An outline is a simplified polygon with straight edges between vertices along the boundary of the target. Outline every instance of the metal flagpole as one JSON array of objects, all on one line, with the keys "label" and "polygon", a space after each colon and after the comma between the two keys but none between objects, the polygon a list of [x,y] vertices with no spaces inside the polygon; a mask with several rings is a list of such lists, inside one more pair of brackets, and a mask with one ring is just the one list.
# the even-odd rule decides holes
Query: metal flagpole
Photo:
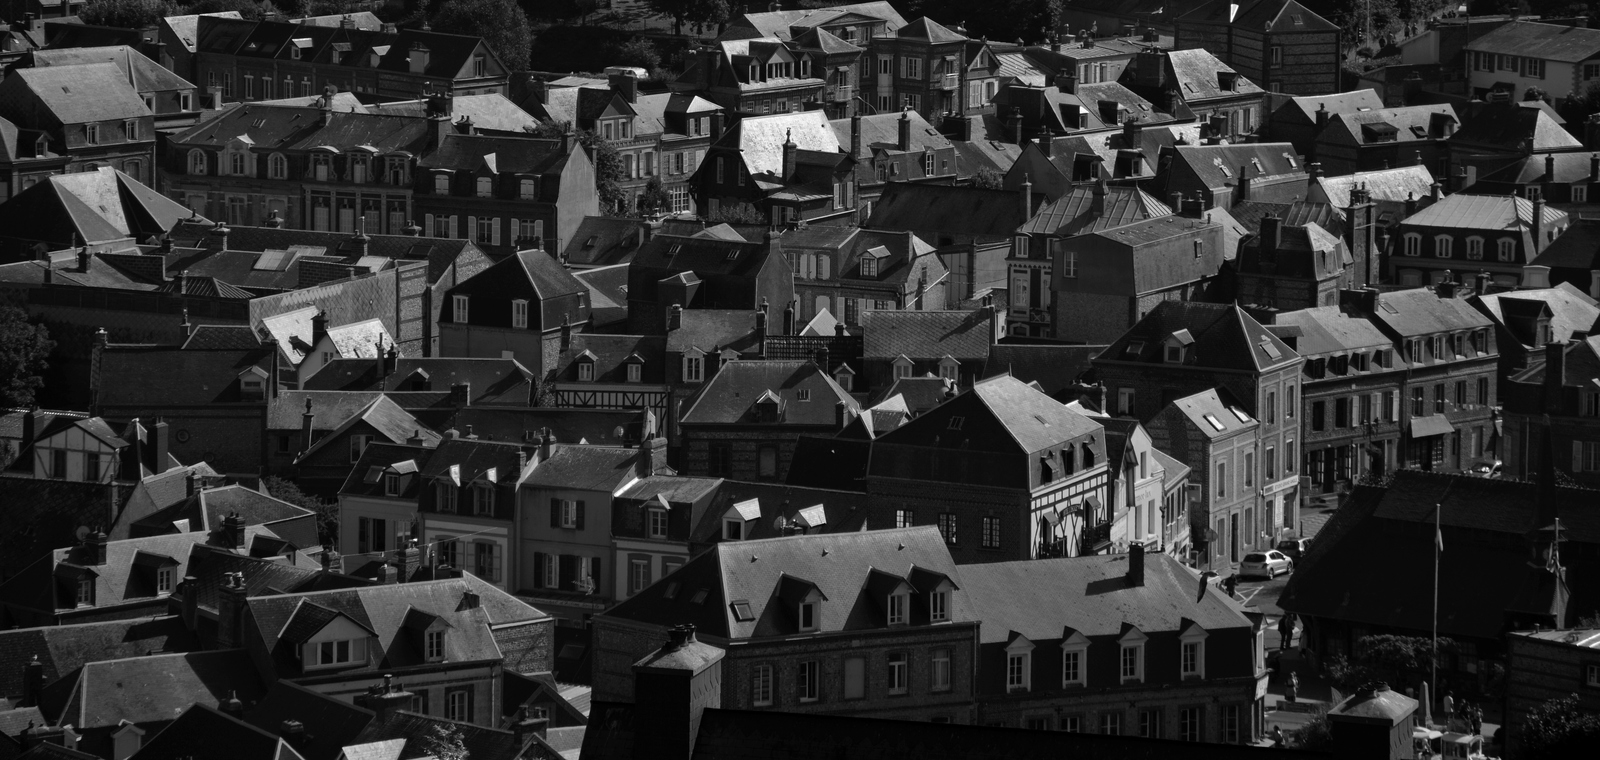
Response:
[{"label": "metal flagpole", "polygon": [[1439,578],[1440,556],[1442,552],[1442,534],[1441,525],[1442,499],[1435,507],[1436,525],[1436,532],[1434,566],[1433,592],[1432,631],[1432,647],[1430,685],[1432,694],[1438,694],[1437,673],[1438,660],[1437,655],[1438,636],[1437,621],[1439,590]]}]

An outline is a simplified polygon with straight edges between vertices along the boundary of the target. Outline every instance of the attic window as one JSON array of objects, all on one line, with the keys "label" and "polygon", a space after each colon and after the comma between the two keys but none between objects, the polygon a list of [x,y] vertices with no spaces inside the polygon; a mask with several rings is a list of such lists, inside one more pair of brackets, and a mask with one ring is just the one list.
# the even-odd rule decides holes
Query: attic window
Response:
[{"label": "attic window", "polygon": [[1215,430],[1220,432],[1225,430],[1225,427],[1218,418],[1210,414],[1205,414],[1204,418]]},{"label": "attic window", "polygon": [[266,122],[266,118],[257,118],[252,123],[252,128],[260,128],[264,126]]},{"label": "attic window", "polygon": [[1139,340],[1129,341],[1126,350],[1125,355],[1130,358],[1136,358],[1142,354],[1144,347],[1144,342]]},{"label": "attic window", "polygon": [[591,236],[584,242],[584,249],[590,249],[595,248],[598,242],[598,236]]},{"label": "attic window", "polygon": [[732,261],[737,258],[739,252],[737,248],[733,248],[729,250],[725,260]]},{"label": "attic window", "polygon": [[1298,168],[1297,160],[1294,154],[1286,152],[1282,154],[1291,168]]},{"label": "attic window", "polygon": [[1258,157],[1252,157],[1251,161],[1258,173],[1264,173],[1263,167]]},{"label": "attic window", "polygon": [[1420,139],[1424,139],[1428,136],[1425,128],[1419,125],[1412,125],[1410,129],[1414,136]]},{"label": "attic window", "polygon": [[664,598],[671,600],[675,598],[679,589],[679,583],[675,581],[671,581],[666,584],[663,594]]},{"label": "attic window", "polygon": [[947,427],[948,430],[961,431],[964,423],[964,416],[952,416],[949,420]]},{"label": "attic window", "polygon": [[682,251],[682,243],[674,243],[667,249],[666,254],[669,258],[675,256]]},{"label": "attic window", "polygon": [[730,606],[736,621],[743,622],[753,621],[755,617],[749,603],[745,601],[735,601]]},{"label": "attic window", "polygon": [[1263,336],[1259,344],[1261,348],[1270,358],[1275,359],[1281,358],[1281,353],[1268,337]]},{"label": "attic window", "polygon": [[1216,168],[1221,171],[1224,177],[1231,178],[1232,176],[1230,169],[1220,158],[1214,158],[1213,163]]},{"label": "attic window", "polygon": [[695,604],[703,604],[708,596],[708,589],[701,588],[696,591],[690,601]]},{"label": "attic window", "polygon": [[1241,409],[1237,407],[1229,407],[1230,410],[1235,417],[1242,423],[1248,424],[1252,419]]},{"label": "attic window", "polygon": [[1291,18],[1293,25],[1298,26],[1304,26],[1303,17],[1301,14],[1291,14]]}]

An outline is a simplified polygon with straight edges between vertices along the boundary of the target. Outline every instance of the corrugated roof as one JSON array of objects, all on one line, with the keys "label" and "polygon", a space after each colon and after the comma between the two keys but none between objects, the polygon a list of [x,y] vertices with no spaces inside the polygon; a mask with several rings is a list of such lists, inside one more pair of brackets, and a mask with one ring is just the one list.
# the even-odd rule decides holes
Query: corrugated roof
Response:
[{"label": "corrugated roof", "polygon": [[[1041,207],[1032,219],[1016,230],[1023,234],[1038,234],[1066,237],[1105,230],[1142,220],[1171,215],[1173,210],[1141,189],[1133,187],[1107,187],[1102,179],[1098,184],[1091,186],[1074,186],[1065,194]],[[1094,206],[1098,203],[1102,209],[1096,213]]]},{"label": "corrugated roof", "polygon": [[1396,168],[1362,172],[1347,175],[1319,177],[1316,181],[1328,203],[1342,209],[1351,207],[1350,195],[1352,190],[1359,187],[1365,189],[1373,201],[1403,202],[1409,198],[1420,199],[1430,195],[1434,177],[1426,165],[1415,165]]}]

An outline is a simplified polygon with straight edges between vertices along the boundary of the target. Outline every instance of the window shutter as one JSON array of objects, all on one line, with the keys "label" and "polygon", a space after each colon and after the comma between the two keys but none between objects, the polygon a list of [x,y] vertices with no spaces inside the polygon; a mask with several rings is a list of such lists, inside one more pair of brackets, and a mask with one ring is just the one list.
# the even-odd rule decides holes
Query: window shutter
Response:
[{"label": "window shutter", "polygon": [[544,577],[545,573],[545,558],[546,554],[542,552],[536,552],[533,554],[534,566],[534,580],[533,584],[535,588],[544,588],[547,582]]},{"label": "window shutter", "polygon": [[1583,460],[1582,443],[1579,441],[1573,441],[1572,446],[1572,465],[1571,469],[1574,473],[1583,471]]},{"label": "window shutter", "polygon": [[477,218],[469,215],[466,219],[466,231],[465,238],[475,243],[479,242],[477,230]]},{"label": "window shutter", "polygon": [[550,523],[550,527],[555,528],[561,527],[561,499],[551,498]]},{"label": "window shutter", "polygon": [[590,565],[590,571],[589,576],[594,586],[596,593],[602,593],[603,586],[601,580],[602,559],[599,557],[593,557],[589,559]]},{"label": "window shutter", "polygon": [[501,218],[495,217],[492,221],[491,244],[498,245],[501,243],[501,227],[500,229]]},{"label": "window shutter", "polygon": [[436,233],[434,225],[434,214],[426,214],[423,235],[423,237],[434,237]]},{"label": "window shutter", "polygon": [[457,232],[457,217],[453,214],[448,217],[448,236],[451,238],[458,238],[459,236]]},{"label": "window shutter", "polygon": [[511,218],[508,232],[510,241],[513,245],[517,245],[520,239],[521,228],[520,227],[520,220],[516,218]]},{"label": "window shutter", "polygon": [[583,530],[585,523],[585,502],[581,500],[577,500],[575,510],[575,525],[576,529]]}]

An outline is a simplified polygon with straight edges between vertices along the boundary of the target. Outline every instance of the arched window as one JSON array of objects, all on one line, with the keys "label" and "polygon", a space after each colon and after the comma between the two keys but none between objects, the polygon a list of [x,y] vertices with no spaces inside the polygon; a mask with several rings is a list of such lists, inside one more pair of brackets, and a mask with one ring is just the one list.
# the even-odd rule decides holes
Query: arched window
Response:
[{"label": "arched window", "polygon": [[1414,233],[1409,233],[1404,236],[1405,246],[1405,254],[1408,256],[1421,256],[1421,238],[1420,234]]},{"label": "arched window", "polygon": [[1483,256],[1484,238],[1477,236],[1472,236],[1467,239],[1466,258],[1470,260],[1481,260]]},{"label": "arched window", "polygon": [[198,149],[192,149],[188,155],[188,173],[191,175],[203,175],[207,174],[207,165],[206,156],[204,152]]},{"label": "arched window", "polygon": [[287,159],[282,153],[274,153],[269,158],[269,177],[273,179],[287,179]]},{"label": "arched window", "polygon": [[1508,262],[1513,260],[1515,255],[1515,241],[1510,238],[1501,238],[1497,244],[1498,249],[1497,251],[1498,259],[1503,262]]},{"label": "arched window", "polygon": [[1436,258],[1451,258],[1453,253],[1453,239],[1448,235],[1442,234],[1435,237],[1434,254]]}]

